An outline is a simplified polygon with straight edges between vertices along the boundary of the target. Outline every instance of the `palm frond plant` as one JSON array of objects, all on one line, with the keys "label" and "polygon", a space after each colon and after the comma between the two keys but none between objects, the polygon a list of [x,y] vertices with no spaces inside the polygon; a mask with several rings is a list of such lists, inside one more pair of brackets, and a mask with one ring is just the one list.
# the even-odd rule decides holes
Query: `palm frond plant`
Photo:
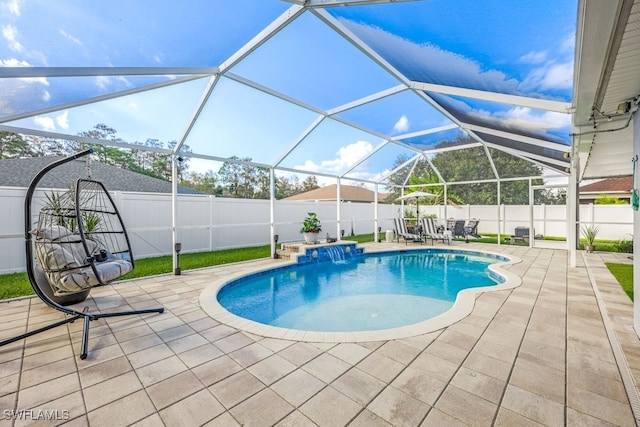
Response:
[{"label": "palm frond plant", "polygon": [[52,193],[45,193],[46,198],[48,207],[53,211],[52,216],[56,218],[56,225],[63,227],[70,228],[68,222],[67,224],[69,218],[68,209],[63,208],[63,201],[61,193],[55,191],[50,192]]},{"label": "palm frond plant", "polygon": [[[62,194],[56,191],[44,194],[47,201],[47,205],[51,216],[55,218],[56,225],[67,228],[75,234],[78,230],[78,220],[75,205],[75,186],[71,186],[70,191],[66,193]],[[90,233],[96,230],[99,226],[100,220],[100,216],[94,213],[82,213],[82,225],[85,232]]]},{"label": "palm frond plant", "polygon": [[97,214],[91,213],[85,213],[81,216],[83,216],[83,220],[82,224],[84,229],[86,233],[92,233],[98,229],[101,218]]},{"label": "palm frond plant", "polygon": [[585,247],[586,252],[593,252],[595,249],[594,242],[596,237],[600,230],[599,225],[590,224],[592,225],[584,225],[581,230],[581,233],[584,238],[586,242]]}]

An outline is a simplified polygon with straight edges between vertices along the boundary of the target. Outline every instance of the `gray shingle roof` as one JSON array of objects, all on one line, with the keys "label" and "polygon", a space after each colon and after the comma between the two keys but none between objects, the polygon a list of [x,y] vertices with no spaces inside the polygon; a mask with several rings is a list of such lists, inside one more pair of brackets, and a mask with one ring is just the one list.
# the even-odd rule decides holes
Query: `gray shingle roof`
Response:
[{"label": "gray shingle roof", "polygon": [[[148,176],[95,161],[90,161],[91,179],[102,182],[109,191],[128,191],[162,193],[172,193],[172,186],[170,182]],[[15,187],[28,187],[31,181],[39,171],[47,165],[61,158],[56,156],[40,157],[14,159],[0,159],[0,186]],[[66,189],[79,178],[87,178],[86,160],[78,159],[55,168],[46,175],[39,183],[39,187]],[[181,194],[204,194],[198,191],[179,185],[177,190]]]}]

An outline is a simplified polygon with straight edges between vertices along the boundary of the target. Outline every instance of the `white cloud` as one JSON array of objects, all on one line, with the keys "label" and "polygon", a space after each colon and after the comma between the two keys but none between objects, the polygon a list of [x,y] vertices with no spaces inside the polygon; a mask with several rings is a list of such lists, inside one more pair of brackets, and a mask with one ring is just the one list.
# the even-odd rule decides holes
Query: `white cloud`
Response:
[{"label": "white cloud", "polygon": [[[15,95],[5,97],[1,106],[1,112],[5,115],[11,115],[17,112],[23,112],[37,107],[33,105],[33,100],[42,100],[46,102],[50,99],[51,95],[43,87],[49,86],[49,82],[45,77],[29,78],[22,77],[16,78],[0,79],[0,93],[10,93]],[[0,68],[5,67],[32,67],[28,62],[13,58],[9,59],[0,59]]]},{"label": "white cloud", "polygon": [[562,63],[548,63],[541,67],[532,70],[519,87],[524,90],[532,90],[539,89],[543,90],[556,89],[570,89],[573,84],[573,61]]},{"label": "white cloud", "polygon": [[58,126],[63,129],[68,129],[69,127],[68,119],[69,117],[69,113],[66,109],[63,113],[55,117],[55,121]]},{"label": "white cloud", "polygon": [[565,129],[569,130],[571,125],[571,115],[567,114],[533,109],[526,107],[517,106],[505,111],[494,112],[478,109],[473,109],[463,101],[451,99],[447,101],[450,107],[478,121],[486,123],[487,126],[499,129],[507,128],[511,127],[529,130],[535,133],[545,133],[549,131],[560,130]]},{"label": "white cloud", "polygon": [[[23,60],[19,60],[15,58],[9,59],[0,59],[0,67],[31,67],[31,64]],[[21,78],[15,79],[22,82],[34,82],[39,83],[45,86],[49,86],[49,82],[46,78],[42,77],[23,77]]]},{"label": "white cloud", "polygon": [[336,174],[342,172],[355,164],[367,155],[373,151],[373,146],[369,143],[365,141],[358,141],[354,143],[340,148],[336,154],[336,158],[328,160],[325,160],[318,164],[311,160],[307,160],[304,164],[296,167],[302,169],[312,172],[320,172],[332,174]]},{"label": "white cloud", "polygon": [[[368,172],[360,172],[350,173],[347,178],[356,179],[377,182],[375,181],[380,181],[390,173],[389,169],[382,170],[384,171],[374,173]],[[374,185],[367,183],[363,185],[371,190],[374,190]],[[361,182],[355,180],[353,185],[361,185]],[[378,190],[383,192],[383,187],[379,186]],[[341,182],[345,183],[348,181],[343,181]]]},{"label": "white cloud", "polygon": [[515,107],[505,113],[496,114],[496,116],[504,118],[503,124],[512,125],[516,125],[522,127],[534,129],[540,129],[540,128],[549,130],[554,129],[561,129],[570,126],[571,122],[571,115],[548,111],[536,114],[535,110],[525,107]]},{"label": "white cloud", "polygon": [[456,53],[444,50],[435,45],[427,44],[420,45],[387,32],[378,28],[343,19],[342,23],[353,31],[374,49],[382,53],[392,64],[407,64],[407,58],[411,58],[411,66],[412,78],[419,81],[433,82],[462,87],[466,87],[504,93],[514,93],[518,83],[515,79],[508,78],[503,72],[496,70],[483,70],[480,63]]},{"label": "white cloud", "polygon": [[18,32],[16,27],[12,25],[6,25],[2,27],[2,35],[8,43],[9,48],[14,51],[19,52],[23,51],[23,47],[19,41],[17,40],[18,36]]},{"label": "white cloud", "polygon": [[403,64],[406,73],[415,80],[510,94],[529,95],[542,91],[571,89],[573,82],[573,54],[575,42],[574,35],[570,34],[544,51],[532,51],[520,57],[520,63],[539,65],[520,81],[515,78],[509,78],[504,72],[494,69],[486,69],[482,63],[454,52],[444,50],[437,46],[427,43],[420,45],[387,32],[379,28],[341,18],[342,23],[353,31],[374,49],[380,52],[391,64]]},{"label": "white cloud", "polygon": [[575,34],[569,34],[552,48],[552,53],[548,53],[546,58],[538,62],[530,61],[541,66],[532,69],[517,88],[528,93],[530,91],[561,90],[571,89],[573,85],[573,75],[574,69],[573,54],[575,47]]},{"label": "white cloud", "polygon": [[409,121],[406,115],[402,115],[398,121],[395,124],[393,128],[394,133],[404,133],[408,131],[410,126],[409,125]]},{"label": "white cloud", "polygon": [[36,125],[43,130],[48,131],[55,131],[58,129],[65,129],[65,130],[69,128],[69,110],[64,111],[56,115],[42,116],[36,116],[33,120]]},{"label": "white cloud", "polygon": [[568,63],[556,64],[549,68],[545,77],[541,82],[541,86],[543,89],[548,88],[571,88],[573,83],[573,62],[566,62]]},{"label": "white cloud", "polygon": [[524,55],[520,58],[520,62],[535,64],[541,63],[547,60],[548,51],[541,51],[537,52],[533,51]]},{"label": "white cloud", "polygon": [[75,44],[82,46],[83,45],[82,41],[66,32],[64,29],[59,29],[59,33],[64,37],[69,40]]},{"label": "white cloud", "polygon": [[109,77],[105,76],[96,76],[95,79],[96,86],[102,90],[106,90],[109,83]]},{"label": "white cloud", "polygon": [[49,117],[42,116],[38,116],[34,118],[34,122],[43,130],[50,131],[55,131],[55,124],[53,119]]},{"label": "white cloud", "polygon": [[573,55],[576,47],[575,44],[575,33],[571,32],[564,38],[560,46],[561,51],[562,51],[571,55]]},{"label": "white cloud", "polygon": [[103,92],[108,92],[114,90],[118,90],[124,88],[129,88],[133,87],[133,84],[123,76],[112,76],[114,77],[106,76],[96,76],[95,79],[96,86]]},{"label": "white cloud", "polygon": [[468,112],[471,116],[490,124],[501,127],[505,126],[541,132],[561,129],[570,127],[571,121],[571,115],[548,111],[539,113],[537,111],[527,107],[515,107],[507,111],[492,114],[487,111],[479,110],[475,110]]},{"label": "white cloud", "polygon": [[31,66],[28,62],[16,59],[17,58],[13,58],[9,59],[0,59],[0,67],[29,67]]},{"label": "white cloud", "polygon": [[21,13],[20,8],[20,1],[16,0],[9,0],[1,3],[0,4],[0,9],[5,10],[10,14],[16,16],[20,16]]}]

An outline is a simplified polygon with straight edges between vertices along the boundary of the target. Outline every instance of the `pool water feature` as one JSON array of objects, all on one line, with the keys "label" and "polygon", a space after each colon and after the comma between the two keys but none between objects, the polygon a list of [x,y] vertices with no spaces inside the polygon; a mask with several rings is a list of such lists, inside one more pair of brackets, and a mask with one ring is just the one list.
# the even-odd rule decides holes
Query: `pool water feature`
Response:
[{"label": "pool water feature", "polygon": [[355,242],[342,241],[338,243],[311,245],[300,245],[296,248],[299,252],[296,260],[297,264],[315,263],[327,261],[344,261],[351,258],[363,255],[363,249],[357,247]]},{"label": "pool water feature", "polygon": [[353,332],[385,330],[404,327],[435,318],[450,310],[463,290],[469,288],[486,289],[505,282],[505,277],[490,269],[488,265],[508,261],[503,257],[474,252],[434,249],[346,256],[344,252],[331,247],[326,253],[328,258],[339,262],[315,262],[320,256],[313,253],[303,256],[304,263],[247,276],[226,285],[216,294],[219,304],[234,315],[271,327],[318,332]]},{"label": "pool water feature", "polygon": [[345,247],[340,245],[340,246],[327,247],[326,250],[329,257],[331,261],[335,263],[336,262],[345,261],[347,255],[351,253],[346,251],[345,252]]}]

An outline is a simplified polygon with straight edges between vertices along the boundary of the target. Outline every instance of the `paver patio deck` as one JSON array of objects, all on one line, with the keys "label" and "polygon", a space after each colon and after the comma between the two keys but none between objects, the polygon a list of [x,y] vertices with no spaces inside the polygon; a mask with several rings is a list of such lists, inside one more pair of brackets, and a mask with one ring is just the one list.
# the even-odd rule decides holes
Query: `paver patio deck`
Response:
[{"label": "paver patio deck", "polygon": [[[94,289],[85,304],[95,309],[166,307],[166,313],[106,319],[92,322],[88,359],[79,360],[82,322],[66,325],[0,348],[0,425],[15,425],[166,426],[271,426],[333,426],[552,425],[636,425],[634,413],[640,369],[640,343],[632,327],[633,305],[604,265],[604,261],[631,262],[625,254],[599,253],[578,253],[578,268],[567,267],[568,252],[561,250],[459,243],[463,246],[515,255],[523,261],[508,267],[524,281],[519,288],[479,294],[473,312],[461,321],[435,332],[403,339],[360,343],[314,343],[259,337],[227,326],[209,317],[199,306],[199,296],[214,277],[223,277],[231,272],[269,267],[283,261],[266,260],[185,272],[180,276],[161,276]],[[63,317],[34,297],[0,303],[0,338],[7,338]]]}]

